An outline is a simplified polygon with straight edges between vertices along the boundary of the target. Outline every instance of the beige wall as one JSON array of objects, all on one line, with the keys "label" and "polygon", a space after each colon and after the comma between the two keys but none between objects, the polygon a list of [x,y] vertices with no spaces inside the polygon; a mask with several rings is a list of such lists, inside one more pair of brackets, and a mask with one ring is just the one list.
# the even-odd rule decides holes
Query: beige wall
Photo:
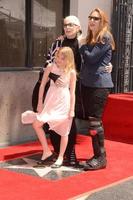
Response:
[{"label": "beige wall", "polygon": [[90,0],[70,0],[70,14],[75,15],[80,19],[82,27],[83,33],[83,35],[86,35],[87,29],[88,16],[91,11],[92,9],[93,11],[93,9],[98,7],[106,12],[109,17],[109,21],[111,17],[112,6],[113,2],[112,0],[92,0],[94,1]]},{"label": "beige wall", "polygon": [[27,71],[23,72],[24,71],[17,72],[13,71],[15,72],[0,72],[0,146],[5,146],[11,144],[21,143],[25,141],[28,141],[36,139],[35,133],[30,125],[22,125],[20,119],[21,113],[28,109],[31,109],[31,99],[33,88],[38,77],[38,72]]}]

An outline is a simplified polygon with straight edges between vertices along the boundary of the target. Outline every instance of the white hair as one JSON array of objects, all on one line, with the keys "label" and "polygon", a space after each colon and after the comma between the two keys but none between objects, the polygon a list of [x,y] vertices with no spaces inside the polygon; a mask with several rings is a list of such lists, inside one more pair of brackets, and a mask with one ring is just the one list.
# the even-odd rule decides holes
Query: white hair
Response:
[{"label": "white hair", "polygon": [[81,30],[80,20],[79,22],[79,20],[76,16],[72,15],[65,17],[64,20],[70,20],[71,22],[72,23],[80,27]]}]

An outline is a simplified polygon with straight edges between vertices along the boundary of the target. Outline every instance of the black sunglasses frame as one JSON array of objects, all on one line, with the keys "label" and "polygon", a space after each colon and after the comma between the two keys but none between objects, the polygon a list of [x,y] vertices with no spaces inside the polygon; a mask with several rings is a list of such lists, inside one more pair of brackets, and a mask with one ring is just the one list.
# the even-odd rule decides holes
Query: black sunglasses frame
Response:
[{"label": "black sunglasses frame", "polygon": [[64,28],[77,26],[77,25],[73,23],[70,23],[62,25],[64,26]]},{"label": "black sunglasses frame", "polygon": [[102,19],[99,17],[92,16],[88,16],[88,19],[91,20],[93,19],[94,21],[98,21]]}]

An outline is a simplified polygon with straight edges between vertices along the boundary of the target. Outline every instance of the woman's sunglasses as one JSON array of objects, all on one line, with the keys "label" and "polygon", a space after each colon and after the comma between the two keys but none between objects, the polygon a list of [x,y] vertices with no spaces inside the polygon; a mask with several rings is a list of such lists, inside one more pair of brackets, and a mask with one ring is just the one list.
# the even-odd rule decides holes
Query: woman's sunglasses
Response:
[{"label": "woman's sunglasses", "polygon": [[90,16],[88,17],[90,21],[91,20],[94,19],[92,20],[97,21],[101,19],[100,17]]},{"label": "woman's sunglasses", "polygon": [[68,28],[66,27],[70,28],[68,27],[73,28],[74,26],[78,26],[73,23],[67,23],[69,24],[64,24],[64,28]]}]

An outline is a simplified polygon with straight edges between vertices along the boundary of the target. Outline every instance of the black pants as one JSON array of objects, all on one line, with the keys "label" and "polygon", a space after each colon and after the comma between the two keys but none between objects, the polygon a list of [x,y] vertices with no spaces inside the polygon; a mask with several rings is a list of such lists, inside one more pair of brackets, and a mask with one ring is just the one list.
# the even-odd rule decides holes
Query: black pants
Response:
[{"label": "black pants", "polygon": [[[76,137],[77,131],[75,121],[75,119],[73,119],[73,120],[70,132],[68,138],[68,144],[65,152],[65,156],[69,159],[70,156],[72,151],[73,151],[76,141]],[[49,130],[50,138],[52,144],[54,148],[54,151],[57,153],[59,153],[60,147],[60,142],[61,136],[59,135],[55,132],[51,130]]]},{"label": "black pants", "polygon": [[107,99],[110,92],[111,91],[107,88],[94,88],[88,87],[81,85],[82,99],[83,104],[84,108],[85,116],[86,120],[89,116],[91,117],[95,117],[101,119],[102,117],[102,116]]},{"label": "black pants", "polygon": [[[70,132],[68,138],[68,143],[65,153],[65,155],[69,161],[70,160],[73,158],[75,158],[76,161],[75,146],[77,133],[76,122],[75,124],[75,119],[73,119],[73,120]],[[75,112],[75,116],[78,118],[83,119],[83,109],[81,103],[81,85],[79,80],[77,80],[76,87],[76,99]],[[50,135],[50,139],[52,144],[54,148],[54,151],[58,153],[59,153],[60,144],[60,140],[61,138],[58,134],[53,131],[49,131]]]},{"label": "black pants", "polygon": [[94,155],[95,158],[99,158],[99,157],[103,159],[103,161],[106,156],[106,153],[104,145],[104,129],[102,121],[102,116],[105,106],[107,98],[109,94],[109,89],[107,88],[94,88],[86,87],[82,85],[81,92],[82,90],[82,95],[84,108],[85,112],[86,119],[88,119],[88,132],[90,135],[92,139],[92,144]]}]

